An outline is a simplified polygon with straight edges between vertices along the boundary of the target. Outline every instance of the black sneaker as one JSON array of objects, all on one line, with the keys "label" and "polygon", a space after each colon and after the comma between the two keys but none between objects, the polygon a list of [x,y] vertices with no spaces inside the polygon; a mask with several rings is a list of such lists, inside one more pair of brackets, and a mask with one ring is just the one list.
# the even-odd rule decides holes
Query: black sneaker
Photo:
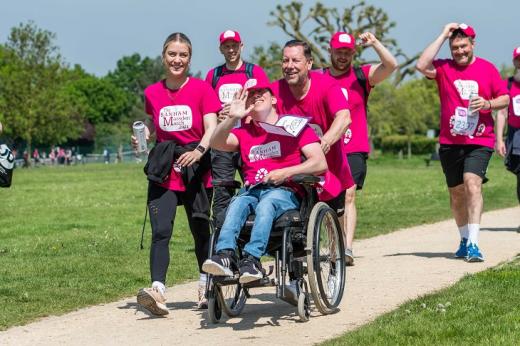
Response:
[{"label": "black sneaker", "polygon": [[251,256],[248,256],[241,261],[239,269],[240,275],[239,282],[243,284],[259,280],[263,278],[264,272],[262,267],[260,261],[255,258]]},{"label": "black sneaker", "polygon": [[214,255],[205,261],[202,266],[202,270],[207,273],[217,276],[233,276],[236,269],[237,268],[236,261],[234,257],[234,253],[230,251],[221,251]]}]

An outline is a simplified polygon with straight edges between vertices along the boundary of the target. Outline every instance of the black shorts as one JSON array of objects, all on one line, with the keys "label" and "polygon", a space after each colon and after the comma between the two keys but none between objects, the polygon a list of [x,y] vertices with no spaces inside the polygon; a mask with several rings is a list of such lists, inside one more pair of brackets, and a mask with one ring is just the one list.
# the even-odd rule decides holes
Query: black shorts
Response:
[{"label": "black shorts", "polygon": [[357,152],[355,153],[347,153],[347,159],[351,172],[354,181],[357,186],[356,190],[361,190],[363,186],[367,171],[367,166],[366,162],[368,158],[368,153]]},{"label": "black shorts", "polygon": [[345,191],[342,191],[339,195],[332,199],[324,202],[335,211],[338,217],[340,217],[344,214],[345,208]]},{"label": "black shorts", "polygon": [[489,161],[493,152],[493,149],[488,147],[477,145],[441,145],[439,149],[439,156],[448,187],[454,187],[463,183],[463,174],[468,172],[478,175],[483,179],[483,184],[488,181],[486,174]]}]

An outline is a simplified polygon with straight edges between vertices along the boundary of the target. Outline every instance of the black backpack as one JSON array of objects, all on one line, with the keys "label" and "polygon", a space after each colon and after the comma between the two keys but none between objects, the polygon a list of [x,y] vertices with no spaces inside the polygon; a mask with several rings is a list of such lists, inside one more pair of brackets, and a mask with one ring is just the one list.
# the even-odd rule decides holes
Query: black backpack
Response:
[{"label": "black backpack", "polygon": [[[363,97],[366,109],[368,110],[367,106],[368,100],[368,96],[369,94],[367,86],[367,79],[360,66],[355,65],[353,68],[358,84],[360,85],[363,91]],[[328,68],[325,68],[321,71],[324,73]]]},{"label": "black backpack", "polygon": [[508,78],[508,81],[507,86],[508,90],[511,90],[512,85],[514,78],[513,80],[513,76],[512,76]]},{"label": "black backpack", "polygon": [[244,62],[245,66],[245,70],[232,70],[234,71],[228,70],[224,71],[225,64],[219,66],[214,69],[212,80],[212,86],[214,90],[220,78],[224,75],[226,75],[236,73],[245,73],[248,79],[254,78],[253,77],[253,72],[254,64],[246,62]]},{"label": "black backpack", "polygon": [[11,187],[13,168],[14,170],[14,156],[9,148],[3,143],[0,147],[0,187]]}]

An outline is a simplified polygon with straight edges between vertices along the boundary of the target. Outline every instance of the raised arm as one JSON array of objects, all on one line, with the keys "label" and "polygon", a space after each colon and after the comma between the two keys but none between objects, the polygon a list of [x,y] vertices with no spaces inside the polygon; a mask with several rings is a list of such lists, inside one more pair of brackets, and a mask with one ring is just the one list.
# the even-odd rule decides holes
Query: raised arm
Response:
[{"label": "raised arm", "polygon": [[362,46],[373,47],[379,57],[381,62],[377,64],[372,65],[369,72],[368,79],[370,85],[374,86],[389,77],[398,66],[398,63],[396,59],[388,49],[370,32],[367,32],[360,35],[359,37],[362,41]]},{"label": "raised arm", "polygon": [[451,35],[453,31],[459,27],[459,23],[448,23],[443,29],[441,33],[423,52],[419,58],[416,65],[416,69],[424,75],[429,78],[434,79],[436,76],[436,70],[433,65],[433,61],[437,55],[442,45]]}]

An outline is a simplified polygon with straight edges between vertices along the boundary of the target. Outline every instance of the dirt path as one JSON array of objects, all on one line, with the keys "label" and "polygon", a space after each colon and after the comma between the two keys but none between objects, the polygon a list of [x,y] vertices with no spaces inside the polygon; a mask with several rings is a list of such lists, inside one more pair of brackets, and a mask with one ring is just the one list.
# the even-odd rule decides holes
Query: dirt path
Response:
[{"label": "dirt path", "polygon": [[520,222],[520,207],[484,213],[479,243],[487,260],[483,263],[468,263],[451,258],[458,242],[458,235],[453,220],[415,227],[357,242],[355,249],[356,266],[348,270],[347,286],[340,313],[323,317],[315,311],[309,322],[300,324],[294,307],[275,298],[273,289],[252,290],[253,297],[248,302],[241,316],[216,325],[207,325],[204,312],[194,310],[196,289],[196,282],[176,286],[168,290],[169,307],[172,311],[167,318],[154,318],[136,309],[135,297],[109,304],[90,307],[58,317],[50,317],[22,327],[15,327],[0,333],[0,345],[37,345],[60,344],[75,345],[152,344],[157,345],[176,344],[193,345],[210,344],[215,345],[262,344],[271,343],[288,345],[298,339],[298,344],[312,344],[353,329],[372,320],[377,316],[394,308],[406,301],[453,284],[466,274],[484,270],[511,258],[520,253],[520,234],[515,232]]}]

